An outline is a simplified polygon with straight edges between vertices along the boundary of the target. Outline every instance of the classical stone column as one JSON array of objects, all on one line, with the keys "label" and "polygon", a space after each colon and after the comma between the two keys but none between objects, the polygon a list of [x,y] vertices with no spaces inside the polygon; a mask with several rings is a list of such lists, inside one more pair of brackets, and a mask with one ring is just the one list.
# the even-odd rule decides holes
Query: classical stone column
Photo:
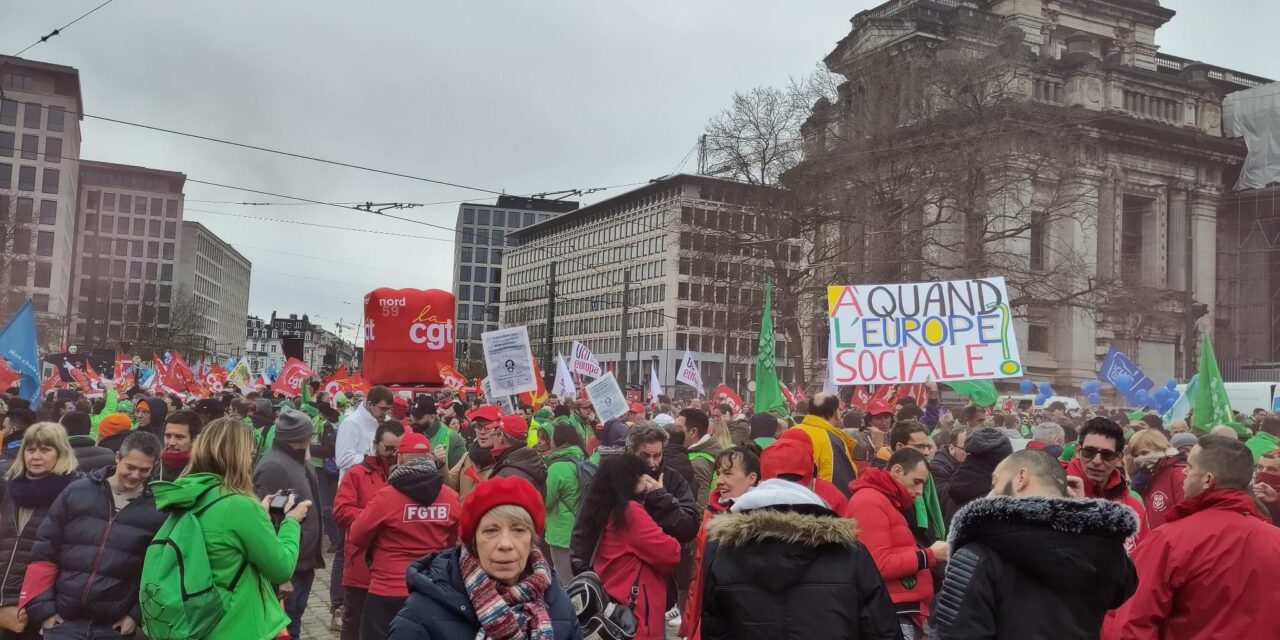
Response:
[{"label": "classical stone column", "polygon": [[1192,289],[1195,302],[1208,306],[1208,312],[1198,323],[1200,332],[1213,332],[1214,322],[1214,306],[1216,298],[1217,211],[1221,194],[1217,188],[1200,186],[1192,192],[1189,202],[1192,218],[1192,237],[1193,241],[1192,264]]},{"label": "classical stone column", "polygon": [[1182,291],[1186,286],[1187,195],[1186,185],[1179,183],[1170,188],[1167,193],[1168,208],[1167,213],[1167,221],[1169,236],[1167,281],[1169,289]]}]

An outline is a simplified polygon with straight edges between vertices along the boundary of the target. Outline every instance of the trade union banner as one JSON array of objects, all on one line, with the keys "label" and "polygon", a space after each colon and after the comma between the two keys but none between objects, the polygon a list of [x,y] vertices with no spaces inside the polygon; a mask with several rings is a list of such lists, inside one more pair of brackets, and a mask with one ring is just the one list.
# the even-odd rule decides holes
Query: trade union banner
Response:
[{"label": "trade union banner", "polygon": [[941,282],[882,285],[828,286],[828,304],[832,343],[831,382],[838,385],[913,383],[952,380],[1012,378],[1023,373],[1016,338],[1011,329],[1011,314],[1004,277]]}]

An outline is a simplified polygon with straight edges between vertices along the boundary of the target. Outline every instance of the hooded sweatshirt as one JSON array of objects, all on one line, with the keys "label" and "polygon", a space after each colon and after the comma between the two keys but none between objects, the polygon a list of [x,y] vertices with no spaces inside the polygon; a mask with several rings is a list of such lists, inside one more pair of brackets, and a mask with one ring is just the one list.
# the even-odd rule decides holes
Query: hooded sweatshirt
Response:
[{"label": "hooded sweatshirt", "polygon": [[378,491],[356,519],[348,532],[348,544],[354,547],[353,557],[359,560],[369,559],[369,594],[388,597],[408,597],[404,574],[409,564],[427,554],[453,546],[457,541],[457,532],[461,510],[457,492],[444,485],[444,479],[430,459],[419,459],[395,467],[389,477],[388,485]]},{"label": "hooded sweatshirt", "polygon": [[546,522],[545,537],[547,544],[564,549],[568,548],[582,494],[578,474],[578,465],[585,457],[581,449],[575,445],[565,445],[542,457],[547,469],[547,489],[545,499]]},{"label": "hooded sweatshirt", "polygon": [[1139,524],[1136,533],[1125,542],[1126,551],[1131,553],[1149,530],[1147,514],[1142,500],[1130,490],[1118,467],[1112,473],[1104,483],[1095,483],[1088,478],[1081,461],[1078,457],[1072,459],[1066,466],[1066,475],[1081,479],[1084,485],[1086,498],[1102,498],[1123,504],[1133,510],[1137,516]]},{"label": "hooded sweatshirt", "polygon": [[929,604],[933,594],[933,580],[929,569],[938,563],[929,549],[919,549],[905,513],[911,513],[914,519],[913,498],[906,488],[887,471],[872,468],[851,484],[853,493],[843,515],[856,521],[858,525],[857,539],[866,546],[878,569],[899,612],[919,613],[927,616]]},{"label": "hooded sweatshirt", "polygon": [[227,588],[243,566],[243,573],[230,595],[225,613],[208,638],[212,640],[236,640],[252,638],[271,638],[285,628],[289,621],[272,586],[291,580],[297,559],[300,531],[298,523],[291,518],[284,518],[277,532],[259,501],[251,496],[230,491],[222,486],[221,477],[211,473],[196,473],[171,482],[159,481],[150,485],[156,499],[156,506],[160,511],[199,508],[219,499],[199,516],[214,582],[218,587]]},{"label": "hooded sweatshirt", "polygon": [[994,428],[985,427],[971,431],[965,442],[966,459],[958,465],[946,488],[950,499],[947,506],[951,509],[951,513],[944,513],[944,517],[950,517],[961,507],[976,499],[987,495],[991,489],[991,475],[1000,462],[1013,452],[1011,443],[1007,435]]},{"label": "hooded sweatshirt", "polygon": [[165,420],[168,412],[168,406],[162,397],[149,397],[144,400],[150,413],[150,421],[146,424],[138,424],[136,428],[139,430],[144,430],[149,432],[163,440]]}]

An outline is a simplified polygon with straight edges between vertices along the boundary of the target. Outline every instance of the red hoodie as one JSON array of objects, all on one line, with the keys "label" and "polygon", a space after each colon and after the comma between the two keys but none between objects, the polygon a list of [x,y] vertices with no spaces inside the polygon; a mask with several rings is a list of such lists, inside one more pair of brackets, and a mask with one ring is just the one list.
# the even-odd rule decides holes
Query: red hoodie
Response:
[{"label": "red hoodie", "polygon": [[1081,479],[1084,485],[1085,497],[1106,499],[1126,505],[1136,512],[1139,520],[1139,528],[1137,533],[1125,542],[1125,549],[1132,556],[1135,547],[1143,538],[1149,529],[1147,513],[1141,499],[1130,491],[1119,469],[1115,469],[1105,483],[1096,483],[1090,480],[1085,472],[1081,459],[1077,455],[1065,465],[1067,475]]},{"label": "red hoodie", "polygon": [[441,550],[456,544],[461,510],[457,492],[444,485],[444,477],[437,471],[409,471],[404,465],[392,472],[387,486],[379,490],[348,530],[347,544],[355,547],[357,561],[361,562],[370,555],[368,593],[388,597],[408,597],[405,574],[409,564],[430,552]]},{"label": "red hoodie", "polygon": [[[858,479],[849,484],[853,492],[843,515],[858,522],[857,538],[869,551],[895,605],[910,605],[913,610],[917,605],[922,616],[927,616],[934,591],[930,569],[938,562],[930,550],[919,548],[903,511],[914,504],[914,499],[903,485],[882,469],[868,468]],[[900,612],[908,611],[908,607],[898,606]]]},{"label": "red hoodie", "polygon": [[[389,470],[378,456],[366,456],[364,461],[349,468],[341,480],[333,501],[333,516],[336,524],[344,529],[348,529],[379,490],[387,485],[387,477]],[[369,575],[368,568],[364,560],[355,558],[356,549],[348,535],[344,542],[344,567],[342,586],[367,590],[369,585]]]},{"label": "red hoodie", "polygon": [[633,584],[638,588],[634,610],[638,625],[633,640],[664,640],[667,591],[667,579],[679,563],[681,555],[681,544],[662,530],[639,502],[629,501],[626,527],[616,528],[611,517],[600,541],[593,567],[603,582],[603,587],[612,600],[622,603],[629,603]]}]

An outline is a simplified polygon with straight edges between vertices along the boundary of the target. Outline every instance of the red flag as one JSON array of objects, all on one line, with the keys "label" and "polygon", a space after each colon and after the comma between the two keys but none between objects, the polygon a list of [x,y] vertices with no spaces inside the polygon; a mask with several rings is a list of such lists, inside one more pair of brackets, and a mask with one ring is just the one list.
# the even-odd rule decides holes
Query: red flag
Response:
[{"label": "red flag", "polygon": [[876,385],[870,395],[870,399],[878,399],[888,404],[892,405],[896,394],[897,385],[893,384]]},{"label": "red flag", "polygon": [[732,389],[724,384],[720,384],[712,391],[711,398],[714,398],[716,403],[726,403],[730,405],[733,413],[738,413],[743,406],[743,402],[740,396]]},{"label": "red flag", "polygon": [[17,605],[19,609],[23,608],[36,597],[52,588],[59,572],[58,565],[48,561],[37,561],[29,564],[26,568]]},{"label": "red flag", "polygon": [[783,397],[788,406],[794,408],[796,405],[796,398],[790,390],[784,383],[780,383],[780,386]]},{"label": "red flag", "polygon": [[534,392],[525,392],[518,395],[518,400],[523,403],[533,407],[535,411],[541,408],[547,401],[549,394],[546,388],[542,372],[535,359],[533,366],[537,385]]},{"label": "red flag", "polygon": [[442,380],[444,386],[452,389],[459,390],[465,387],[467,382],[465,377],[454,369],[454,367],[447,365],[442,365],[438,367],[438,372]]},{"label": "red flag", "polygon": [[171,367],[165,363],[158,355],[153,352],[153,365],[155,369],[155,373],[152,382],[152,389],[160,391],[172,392],[179,388],[176,384],[171,371]]},{"label": "red flag", "polygon": [[485,400],[483,389],[482,380],[476,379],[474,386],[476,395],[482,400]]},{"label": "red flag", "polygon": [[352,374],[348,379],[348,388],[349,392],[359,391],[367,395],[371,388],[371,386],[363,377],[361,372],[357,371]]},{"label": "red flag", "polygon": [[927,392],[924,384],[899,384],[896,389],[893,397],[889,404],[896,407],[900,401],[909,397],[916,401],[916,404],[923,407],[925,403],[921,398],[927,398]]},{"label": "red flag", "polygon": [[101,382],[101,378],[92,365],[91,360],[87,359],[85,361],[85,366],[86,374],[90,382],[95,386],[100,386]]},{"label": "red flag", "polygon": [[174,383],[171,386],[175,389],[187,389],[192,383],[196,381],[196,377],[179,352],[171,352],[171,362],[169,368],[169,374]]},{"label": "red flag", "polygon": [[91,384],[85,372],[69,362],[66,362],[64,366],[69,372],[71,376],[82,392],[88,392],[92,390]]},{"label": "red flag", "polygon": [[316,375],[305,363],[295,358],[289,358],[270,389],[275,393],[292,397],[300,394],[302,385],[306,378]]},{"label": "red flag", "polygon": [[132,354],[120,351],[117,351],[115,356],[114,379],[118,381],[124,380],[126,376],[131,376],[135,375],[133,358]]},{"label": "red flag", "polygon": [[42,395],[44,395],[55,389],[64,387],[60,375],[57,371],[53,371],[50,376],[43,381],[41,391]]},{"label": "red flag", "polygon": [[870,402],[871,396],[868,392],[867,387],[863,385],[854,385],[850,403],[859,409],[865,411],[869,402]]},{"label": "red flag", "polygon": [[0,390],[8,389],[12,385],[20,380],[21,375],[12,368],[4,358],[0,358]]}]

